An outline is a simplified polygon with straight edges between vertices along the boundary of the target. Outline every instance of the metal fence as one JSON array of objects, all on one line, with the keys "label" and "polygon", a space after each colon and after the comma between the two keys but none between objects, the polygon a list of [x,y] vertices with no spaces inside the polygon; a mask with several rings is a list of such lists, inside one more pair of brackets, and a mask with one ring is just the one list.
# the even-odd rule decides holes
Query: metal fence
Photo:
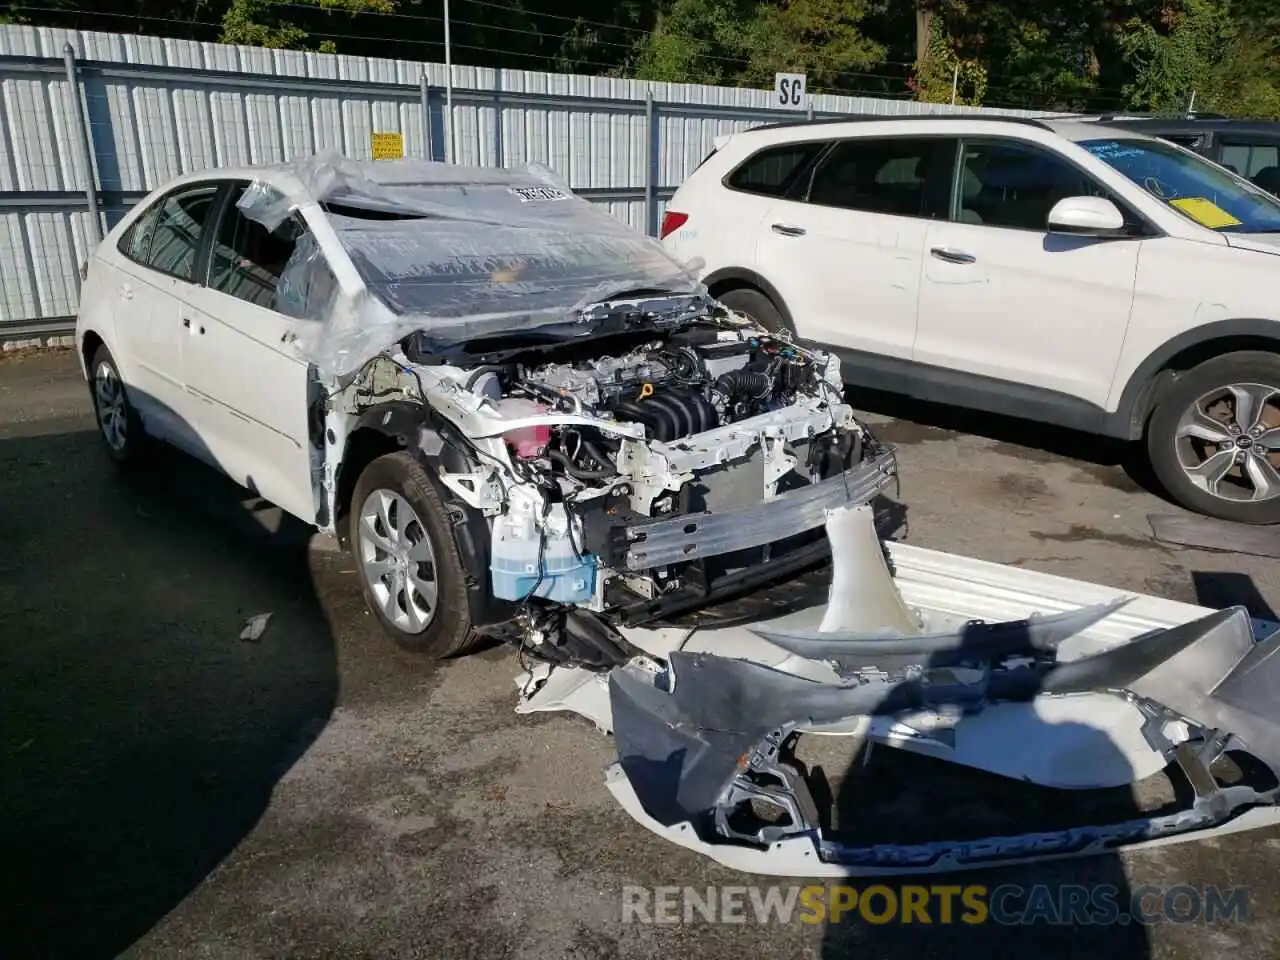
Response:
[{"label": "metal fence", "polygon": [[0,332],[51,331],[76,312],[80,267],[103,232],[145,194],[175,175],[209,168],[283,162],[333,147],[354,158],[370,158],[374,133],[400,134],[405,155],[484,166],[545,163],[580,192],[634,227],[655,233],[665,202],[721,134],[780,119],[868,114],[897,115],[963,110],[899,100],[814,95],[801,113],[771,107],[771,91],[454,66],[451,116],[445,107],[445,68],[439,64],[229,46],[171,39],[0,25],[0,291]]}]

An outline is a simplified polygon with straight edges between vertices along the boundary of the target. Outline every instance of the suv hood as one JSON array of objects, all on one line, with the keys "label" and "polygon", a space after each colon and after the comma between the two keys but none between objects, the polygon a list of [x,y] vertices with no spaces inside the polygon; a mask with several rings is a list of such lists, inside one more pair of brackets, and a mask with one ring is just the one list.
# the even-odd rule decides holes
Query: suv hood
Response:
[{"label": "suv hood", "polygon": [[1280,234],[1224,234],[1228,245],[1234,248],[1244,249],[1262,253],[1280,255]]}]

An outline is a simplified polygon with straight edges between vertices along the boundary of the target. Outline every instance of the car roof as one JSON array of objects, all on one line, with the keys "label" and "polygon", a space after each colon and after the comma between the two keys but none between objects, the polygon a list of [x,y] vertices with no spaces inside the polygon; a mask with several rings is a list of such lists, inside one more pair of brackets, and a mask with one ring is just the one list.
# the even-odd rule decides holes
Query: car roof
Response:
[{"label": "car roof", "polygon": [[954,114],[929,114],[909,116],[857,115],[845,117],[789,121],[758,126],[736,135],[765,134],[770,139],[784,139],[777,132],[810,130],[819,131],[819,136],[841,137],[867,134],[866,125],[901,126],[904,131],[918,125],[925,130],[931,125],[971,127],[985,133],[1013,127],[1030,127],[1053,133],[1073,141],[1107,137],[1146,138],[1135,131],[1101,123],[1092,118],[1043,116],[1045,117],[958,113]]},{"label": "car roof", "polygon": [[1163,118],[1141,117],[1107,117],[1104,122],[1129,129],[1155,133],[1196,134],[1207,132],[1229,132],[1235,134],[1261,135],[1280,138],[1280,122],[1262,120],[1221,118]]},{"label": "car roof", "polygon": [[[236,203],[243,216],[271,230],[297,209],[314,229],[298,240],[278,283],[322,324],[299,348],[327,376],[341,376],[406,336],[415,335],[438,346],[454,346],[479,338],[577,322],[584,310],[607,299],[627,296],[702,298],[705,292],[689,267],[666,251],[658,240],[630,227],[604,206],[575,195],[548,170],[535,164],[525,169],[471,167],[420,160],[359,161],[330,151],[287,164],[231,167],[188,174],[169,181],[162,190],[188,184],[243,180],[269,189],[250,189]],[[311,297],[311,290],[332,290],[326,271],[355,302]]]},{"label": "car roof", "polygon": [[[273,187],[295,204],[334,199],[356,187],[356,192],[377,195],[444,187],[550,188],[555,182],[550,172],[533,167],[523,169],[475,167],[431,161],[410,157],[397,160],[354,160],[335,153],[317,155],[286,163],[222,167],[186,173],[170,179],[159,188],[165,191],[188,184],[229,181],[257,182]],[[333,190],[339,180],[346,190]]]}]

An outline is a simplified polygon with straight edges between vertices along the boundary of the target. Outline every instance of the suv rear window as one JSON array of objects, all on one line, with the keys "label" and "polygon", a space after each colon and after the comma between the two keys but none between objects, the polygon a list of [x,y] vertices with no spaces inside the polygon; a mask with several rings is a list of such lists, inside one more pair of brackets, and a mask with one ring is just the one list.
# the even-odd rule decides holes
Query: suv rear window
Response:
[{"label": "suv rear window", "polygon": [[784,195],[822,150],[827,146],[826,142],[789,143],[762,149],[743,162],[726,180],[726,186],[735,190],[772,197],[780,197]]}]

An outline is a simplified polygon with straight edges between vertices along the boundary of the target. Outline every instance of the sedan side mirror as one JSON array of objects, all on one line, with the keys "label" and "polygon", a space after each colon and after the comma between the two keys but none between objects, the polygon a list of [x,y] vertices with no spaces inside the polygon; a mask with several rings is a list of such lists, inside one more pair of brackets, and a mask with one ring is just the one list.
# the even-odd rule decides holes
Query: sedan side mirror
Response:
[{"label": "sedan side mirror", "polygon": [[1111,200],[1102,197],[1086,196],[1074,196],[1061,199],[1050,211],[1047,220],[1049,232],[1067,234],[1078,236],[1113,237],[1124,235],[1126,226],[1123,214]]}]

